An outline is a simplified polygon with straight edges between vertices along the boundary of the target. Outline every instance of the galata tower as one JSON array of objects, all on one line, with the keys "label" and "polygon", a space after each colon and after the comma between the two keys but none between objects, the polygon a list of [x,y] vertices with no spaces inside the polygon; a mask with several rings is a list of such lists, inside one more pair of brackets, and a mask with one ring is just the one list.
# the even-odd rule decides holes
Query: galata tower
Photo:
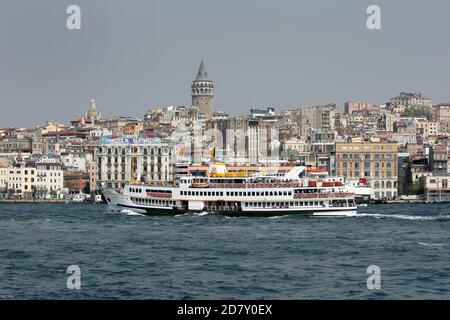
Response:
[{"label": "galata tower", "polygon": [[213,111],[213,106],[214,90],[213,81],[209,80],[208,76],[203,60],[202,60],[195,79],[192,84],[191,89],[192,102],[192,106],[198,107],[200,112],[204,113],[207,119],[211,119]]}]

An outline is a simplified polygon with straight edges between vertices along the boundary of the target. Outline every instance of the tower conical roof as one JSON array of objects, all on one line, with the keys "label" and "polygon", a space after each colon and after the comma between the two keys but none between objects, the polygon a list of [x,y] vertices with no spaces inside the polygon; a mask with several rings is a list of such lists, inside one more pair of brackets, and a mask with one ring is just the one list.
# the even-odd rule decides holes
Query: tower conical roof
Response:
[{"label": "tower conical roof", "polygon": [[197,75],[195,80],[197,81],[208,80],[208,76],[203,60],[202,60],[198,70]]}]

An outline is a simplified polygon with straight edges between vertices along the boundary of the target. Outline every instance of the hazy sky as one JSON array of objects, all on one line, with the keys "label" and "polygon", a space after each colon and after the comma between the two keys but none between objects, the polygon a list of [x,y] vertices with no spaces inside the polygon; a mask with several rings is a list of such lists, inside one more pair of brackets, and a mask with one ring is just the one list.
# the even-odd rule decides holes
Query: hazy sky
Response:
[{"label": "hazy sky", "polygon": [[[278,106],[282,109],[311,104],[337,103],[341,107],[346,100],[364,99],[382,104],[401,91],[421,91],[435,103],[450,102],[450,0],[417,1],[409,0],[384,1],[380,0],[319,0],[299,1],[191,0],[187,1],[115,0],[102,1],[86,0],[0,0],[0,127],[33,126],[52,120],[67,123],[87,110],[91,97],[96,99],[98,108],[105,116],[124,115],[143,117],[145,112],[155,106],[190,105],[190,86],[202,57],[216,88],[215,106],[231,114],[245,113],[250,107]],[[382,30],[370,31],[366,28],[366,9],[371,3],[381,6]],[[72,4],[81,6],[81,30],[67,30],[66,25],[66,7]]]}]

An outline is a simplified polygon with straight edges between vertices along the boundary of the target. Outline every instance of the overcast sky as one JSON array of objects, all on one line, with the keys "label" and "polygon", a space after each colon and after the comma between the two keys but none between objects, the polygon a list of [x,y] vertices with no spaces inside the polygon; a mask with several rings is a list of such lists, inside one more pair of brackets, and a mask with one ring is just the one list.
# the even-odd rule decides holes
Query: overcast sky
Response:
[{"label": "overcast sky", "polygon": [[[230,0],[224,1],[202,0],[177,1],[121,0],[96,1],[92,0],[0,0],[0,127],[33,126],[54,120],[66,123],[87,110],[91,97],[96,99],[98,108],[105,116],[124,115],[143,117],[145,112],[155,106],[190,105],[190,86],[202,57],[216,88],[215,107],[234,115],[246,112],[251,107],[275,106],[284,109],[303,105],[336,103],[342,108],[344,101],[360,99],[383,103],[401,91],[421,91],[435,103],[450,102],[450,0],[418,0],[374,1],[358,0],[261,1]],[[366,26],[366,9],[371,3],[381,6],[382,30],[369,31]],[[67,30],[66,25],[66,7],[74,3],[81,7],[81,30]]]}]

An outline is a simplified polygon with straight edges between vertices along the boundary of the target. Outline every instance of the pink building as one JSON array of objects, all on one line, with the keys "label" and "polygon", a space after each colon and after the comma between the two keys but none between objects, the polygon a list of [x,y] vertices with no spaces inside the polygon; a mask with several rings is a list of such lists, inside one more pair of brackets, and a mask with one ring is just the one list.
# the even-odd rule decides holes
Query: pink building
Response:
[{"label": "pink building", "polygon": [[350,114],[356,111],[359,112],[366,112],[374,109],[375,107],[373,103],[361,101],[352,101],[350,102],[346,102],[344,106],[345,110],[345,113]]}]

